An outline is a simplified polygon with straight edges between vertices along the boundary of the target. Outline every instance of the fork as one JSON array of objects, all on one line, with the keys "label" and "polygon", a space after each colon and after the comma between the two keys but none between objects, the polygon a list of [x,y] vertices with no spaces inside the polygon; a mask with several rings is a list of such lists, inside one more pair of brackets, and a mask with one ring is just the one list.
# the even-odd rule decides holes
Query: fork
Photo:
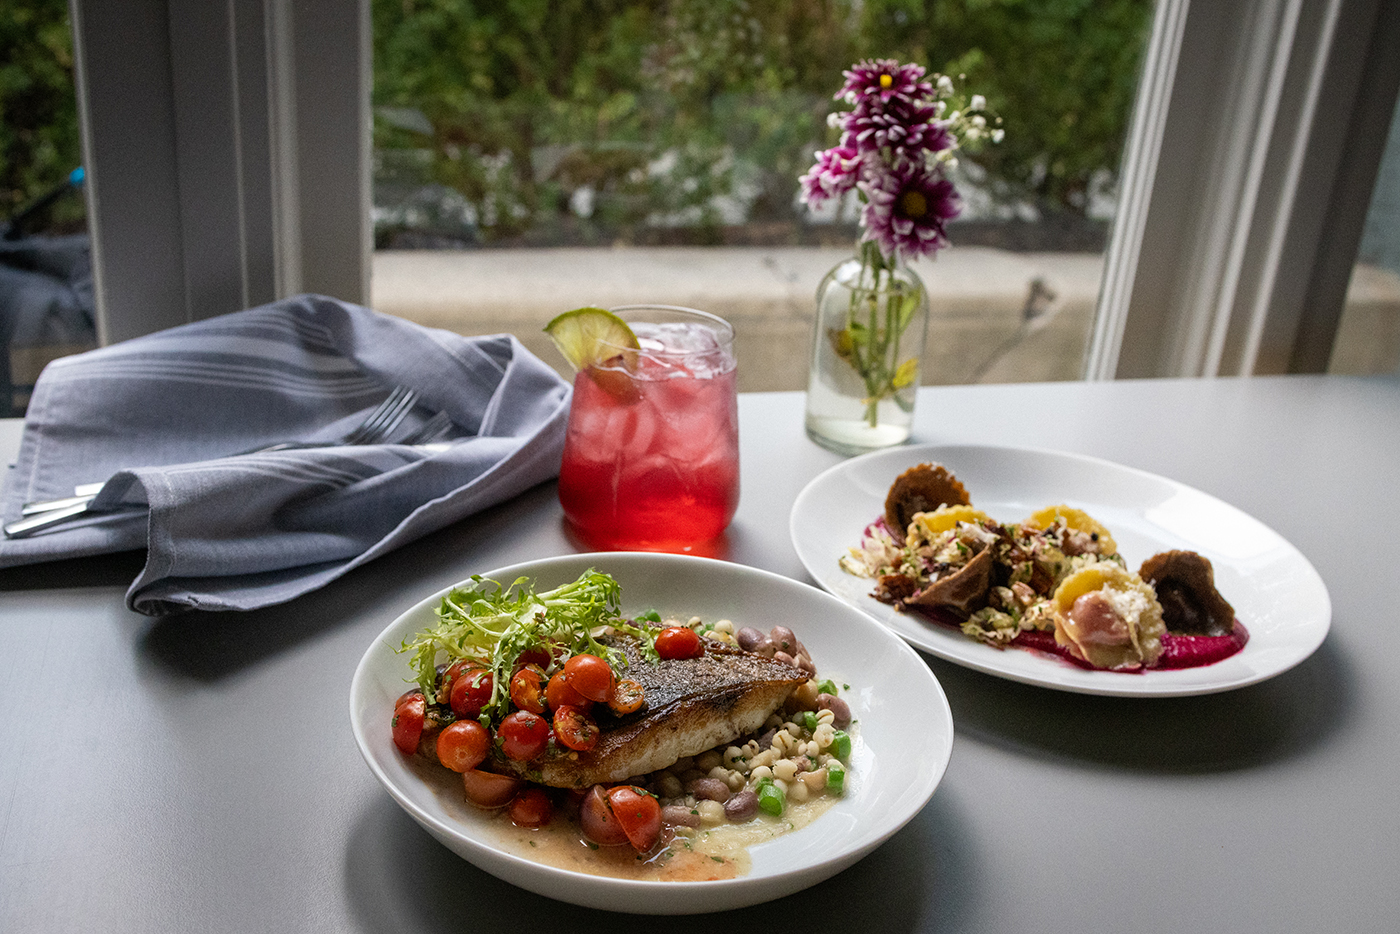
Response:
[{"label": "fork", "polygon": [[[401,385],[396,387],[361,423],[338,439],[316,442],[286,441],[238,452],[230,456],[242,456],[250,454],[321,447],[368,445],[382,441],[393,432],[417,403],[418,393]],[[27,503],[21,508],[22,518],[3,527],[4,535],[9,538],[21,538],[89,512],[91,503],[105,482],[75,486],[75,495],[53,500]]]}]

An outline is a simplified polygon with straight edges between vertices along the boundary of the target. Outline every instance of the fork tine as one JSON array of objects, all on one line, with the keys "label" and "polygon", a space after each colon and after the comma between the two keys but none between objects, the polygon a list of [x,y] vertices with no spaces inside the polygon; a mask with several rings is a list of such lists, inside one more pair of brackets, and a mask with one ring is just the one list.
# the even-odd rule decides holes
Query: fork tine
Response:
[{"label": "fork tine", "polygon": [[373,434],[362,439],[360,444],[369,444],[385,442],[418,402],[418,393],[407,389],[397,405],[389,412]]},{"label": "fork tine", "polygon": [[341,440],[340,444],[355,445],[370,443],[393,429],[416,400],[416,393],[403,386],[396,386],[386,399],[355,429]]},{"label": "fork tine", "polygon": [[444,434],[451,425],[451,419],[445,411],[438,411],[429,420],[425,422],[414,432],[397,442],[406,445],[416,445],[429,443],[434,441]]},{"label": "fork tine", "polygon": [[386,416],[398,403],[407,390],[402,386],[396,386],[386,398],[356,427],[341,439],[341,443],[352,444],[358,443],[360,438],[368,435],[377,430],[379,425]]}]

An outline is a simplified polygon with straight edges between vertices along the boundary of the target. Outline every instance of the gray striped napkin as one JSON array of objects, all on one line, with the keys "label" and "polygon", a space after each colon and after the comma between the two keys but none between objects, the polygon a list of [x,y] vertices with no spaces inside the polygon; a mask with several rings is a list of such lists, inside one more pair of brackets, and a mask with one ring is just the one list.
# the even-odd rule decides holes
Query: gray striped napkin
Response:
[{"label": "gray striped napkin", "polygon": [[[243,610],[280,603],[325,585],[358,565],[554,477],[559,469],[570,392],[568,384],[511,336],[466,337],[421,326],[322,296],[302,296],[182,326],[53,362],[42,373],[29,405],[18,459],[5,481],[4,521],[18,519],[22,503],[71,495],[75,485],[109,478],[94,505],[124,508],[83,518],[24,539],[0,541],[0,567],[145,548],[147,564],[126,595],[129,607],[157,616],[186,609]],[[455,424],[447,444],[417,447],[399,444],[303,449],[230,457],[230,453],[288,439],[335,439],[362,421],[396,384],[421,394],[415,421],[444,410]]]}]

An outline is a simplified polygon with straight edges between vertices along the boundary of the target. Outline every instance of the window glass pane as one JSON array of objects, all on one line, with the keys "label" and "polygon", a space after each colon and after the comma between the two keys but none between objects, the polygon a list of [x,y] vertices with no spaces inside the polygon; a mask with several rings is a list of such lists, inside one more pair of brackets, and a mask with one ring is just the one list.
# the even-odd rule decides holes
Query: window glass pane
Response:
[{"label": "window glass pane", "polygon": [[653,301],[702,307],[730,317],[738,331],[741,389],[804,388],[815,291],[824,273],[853,251],[859,231],[855,201],[813,212],[800,202],[798,179],[838,136],[826,123],[845,69],[864,57],[895,58],[953,76],[960,89],[981,94],[1003,121],[1005,140],[961,161],[956,177],[964,211],[947,229],[952,246],[914,265],[929,287],[933,312],[922,378],[925,383],[995,382],[1078,378],[1095,305],[1122,150],[1153,5],[1147,0],[1067,0],[1030,4],[1008,0],[675,0],[659,3],[594,0],[489,3],[464,0],[374,0],[374,307],[466,333],[512,331],[550,363],[563,365],[539,330],[553,314],[579,305]]},{"label": "window glass pane", "polygon": [[1329,368],[1330,372],[1352,374],[1400,373],[1400,102],[1397,102],[1366,220]]},{"label": "window glass pane", "polygon": [[55,357],[95,347],[93,295],[85,210],[81,193],[82,173],[68,8],[66,0],[9,0],[0,7],[0,374],[0,416],[23,415],[33,383],[42,367]]}]

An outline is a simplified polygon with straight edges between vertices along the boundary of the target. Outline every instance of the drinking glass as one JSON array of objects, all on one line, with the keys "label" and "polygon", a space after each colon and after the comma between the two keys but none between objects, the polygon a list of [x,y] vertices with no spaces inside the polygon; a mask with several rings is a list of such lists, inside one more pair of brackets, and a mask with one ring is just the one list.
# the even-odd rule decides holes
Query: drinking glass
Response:
[{"label": "drinking glass", "polygon": [[610,309],[629,324],[642,347],[629,371],[625,347],[604,364],[577,372],[558,487],[565,516],[580,539],[597,549],[687,552],[720,536],[736,512],[739,494],[738,426],[733,328],[719,316],[692,309],[658,305],[633,305]]}]

